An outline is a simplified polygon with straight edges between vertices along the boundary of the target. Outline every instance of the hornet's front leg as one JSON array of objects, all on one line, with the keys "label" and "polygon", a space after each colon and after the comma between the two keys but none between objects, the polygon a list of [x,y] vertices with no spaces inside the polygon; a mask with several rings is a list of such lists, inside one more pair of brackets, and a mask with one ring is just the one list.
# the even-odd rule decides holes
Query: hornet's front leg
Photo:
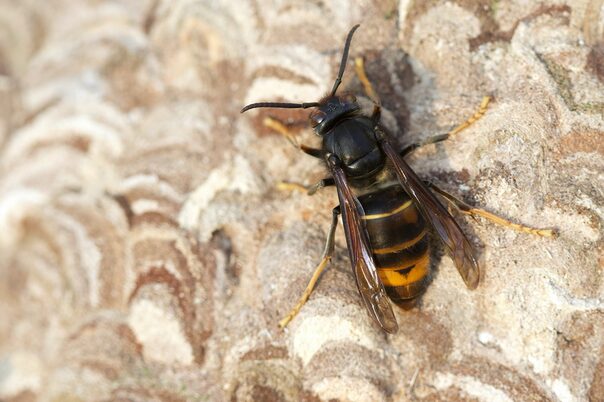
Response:
[{"label": "hornet's front leg", "polygon": [[325,178],[312,185],[308,186],[299,183],[293,182],[281,182],[277,185],[280,190],[295,190],[305,192],[309,195],[313,195],[322,188],[335,185],[335,182],[333,178]]},{"label": "hornet's front leg", "polygon": [[364,59],[358,56],[355,60],[355,71],[363,87],[366,94],[372,101],[374,105],[373,111],[371,117],[372,122],[376,125],[379,123],[381,115],[381,102],[377,93],[374,89],[366,74],[364,63]]},{"label": "hornet's front leg", "polygon": [[[277,119],[270,117],[265,117],[263,121],[264,125],[272,129],[286,138],[293,145],[307,154],[316,158],[323,159],[324,155],[323,150],[307,146],[303,144],[299,144],[291,131],[284,123]],[[279,182],[277,185],[278,189],[283,190],[296,190],[305,192],[309,195],[312,195],[324,187],[334,185],[334,182],[332,178],[325,178],[310,186],[306,186],[299,183],[291,182]]]},{"label": "hornet's front leg", "polygon": [[281,121],[275,118],[271,117],[265,117],[263,121],[264,125],[272,129],[283,136],[293,145],[309,155],[323,160],[324,152],[320,149],[313,148],[302,144],[298,144],[298,143],[294,135],[288,127]]}]

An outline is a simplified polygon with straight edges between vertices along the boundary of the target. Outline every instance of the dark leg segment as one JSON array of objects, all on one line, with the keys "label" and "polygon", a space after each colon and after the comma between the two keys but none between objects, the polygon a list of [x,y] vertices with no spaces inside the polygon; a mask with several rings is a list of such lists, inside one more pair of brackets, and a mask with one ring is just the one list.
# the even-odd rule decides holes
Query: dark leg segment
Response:
[{"label": "dark leg segment", "polygon": [[416,149],[421,147],[425,145],[431,144],[443,141],[449,138],[451,134],[448,133],[432,136],[421,142],[411,144],[404,148],[400,153],[401,156],[405,156]]},{"label": "dark leg segment", "polygon": [[381,108],[379,104],[374,103],[374,108],[371,117],[370,117],[374,125],[378,126],[376,125],[379,123],[381,116]]},{"label": "dark leg segment", "polygon": [[334,249],[335,232],[337,227],[338,217],[340,213],[340,207],[335,207],[332,212],[332,220],[321,261],[317,267],[309,283],[295,307],[279,322],[279,326],[283,329],[295,317],[306,302],[311,294],[318,280],[332,256]]},{"label": "dark leg segment", "polygon": [[335,185],[335,182],[333,178],[325,178],[314,184],[315,185],[307,186],[293,182],[282,182],[278,183],[278,188],[281,190],[295,190],[305,192],[309,195],[313,195],[319,190],[325,187]]}]

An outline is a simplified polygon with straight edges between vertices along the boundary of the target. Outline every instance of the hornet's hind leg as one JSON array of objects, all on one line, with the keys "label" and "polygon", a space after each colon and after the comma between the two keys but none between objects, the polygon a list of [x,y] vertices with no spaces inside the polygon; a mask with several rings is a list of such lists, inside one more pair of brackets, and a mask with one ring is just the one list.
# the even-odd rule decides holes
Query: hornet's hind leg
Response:
[{"label": "hornet's hind leg", "polygon": [[556,237],[558,234],[557,230],[553,229],[540,229],[514,223],[506,219],[489,212],[485,210],[473,207],[462,201],[450,194],[439,188],[432,183],[428,182],[426,184],[445,199],[449,203],[462,213],[474,217],[480,216],[494,223],[516,231],[522,232],[544,237]]},{"label": "hornet's hind leg", "polygon": [[340,213],[339,207],[333,208],[332,216],[332,220],[327,239],[323,253],[322,258],[305,290],[297,303],[287,315],[279,322],[279,326],[283,329],[298,313],[310,296],[315,286],[315,285],[331,258],[334,250],[334,244],[335,232],[337,227],[338,217]]}]

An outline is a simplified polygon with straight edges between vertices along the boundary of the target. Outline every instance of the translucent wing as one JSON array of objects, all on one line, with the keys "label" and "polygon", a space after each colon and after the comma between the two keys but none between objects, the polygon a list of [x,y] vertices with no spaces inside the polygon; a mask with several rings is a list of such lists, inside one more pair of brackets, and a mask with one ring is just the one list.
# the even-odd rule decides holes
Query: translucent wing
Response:
[{"label": "translucent wing", "polygon": [[361,205],[350,189],[345,174],[340,166],[340,161],[333,155],[328,158],[328,165],[336,184],[350,257],[359,292],[371,317],[388,333],[395,333],[398,329],[398,325],[382,283],[379,278],[373,258],[367,233],[361,218],[364,213]]},{"label": "translucent wing", "polygon": [[415,202],[423,216],[432,226],[445,245],[459,272],[468,288],[475,289],[478,285],[480,274],[479,266],[474,256],[473,248],[453,218],[446,209],[390,144],[387,139],[383,139],[381,146],[384,152],[392,162],[394,169],[403,188]]}]

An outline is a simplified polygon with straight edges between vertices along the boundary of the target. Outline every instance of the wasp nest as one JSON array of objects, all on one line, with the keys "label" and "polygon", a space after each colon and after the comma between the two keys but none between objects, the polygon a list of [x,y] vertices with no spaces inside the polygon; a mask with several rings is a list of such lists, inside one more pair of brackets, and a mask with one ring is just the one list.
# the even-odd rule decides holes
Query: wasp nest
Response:
[{"label": "wasp nest", "polygon": [[[8,401],[223,401],[604,400],[604,276],[602,268],[602,188],[604,116],[604,18],[601,0],[585,0],[569,6],[554,2],[385,1],[267,2],[252,1],[140,0],[127,2],[58,0],[45,2],[0,0],[0,334],[0,399]],[[452,140],[420,149],[409,161],[419,173],[470,202],[527,225],[557,227],[562,235],[556,240],[538,238],[460,217],[461,225],[477,248],[483,268],[483,280],[476,291],[467,291],[449,258],[435,250],[433,281],[417,309],[396,312],[401,329],[397,335],[385,335],[370,320],[356,291],[340,226],[335,255],[309,301],[284,332],[275,325],[295,303],[320,258],[333,207],[338,203],[332,188],[313,196],[276,189],[279,180],[312,182],[325,176],[324,169],[262,123],[269,114],[302,128],[307,111],[260,110],[239,116],[240,107],[254,101],[316,101],[332,87],[346,31],[361,22],[350,55],[363,57],[383,104],[383,121],[402,144],[445,132],[471,115],[485,94],[495,98],[483,119]],[[362,96],[362,89],[349,66],[343,85]],[[319,140],[301,128],[297,141],[316,145]]]}]

